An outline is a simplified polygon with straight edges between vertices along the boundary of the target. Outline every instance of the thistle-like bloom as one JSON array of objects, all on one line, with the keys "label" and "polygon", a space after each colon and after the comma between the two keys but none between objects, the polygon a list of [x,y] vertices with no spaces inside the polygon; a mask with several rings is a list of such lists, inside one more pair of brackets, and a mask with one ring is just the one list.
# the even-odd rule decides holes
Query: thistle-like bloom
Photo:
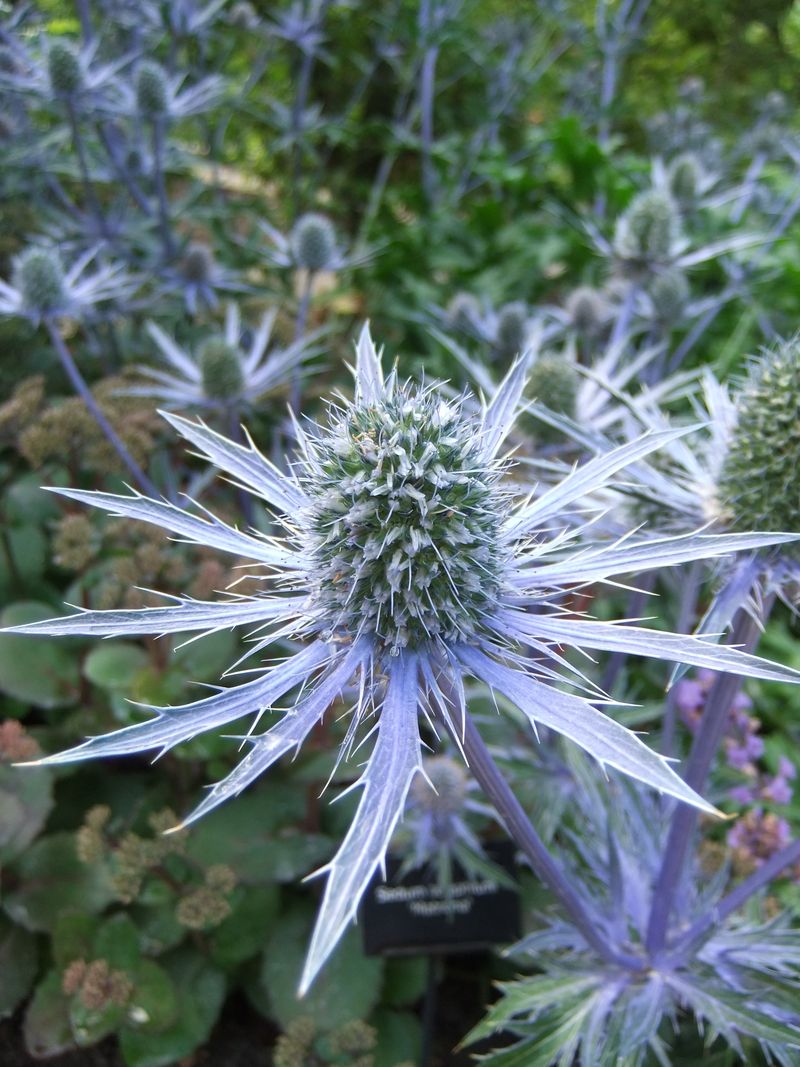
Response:
[{"label": "thistle-like bloom", "polygon": [[554,533],[562,511],[676,434],[647,435],[573,470],[562,482],[534,500],[519,497],[500,452],[516,416],[526,377],[526,361],[516,361],[488,404],[479,409],[444,397],[435,387],[417,388],[386,376],[366,327],[357,344],[355,399],[330,408],[328,423],[308,433],[298,426],[299,454],[287,477],[250,444],[237,445],[200,424],[170,414],[166,418],[196,449],[245,489],[267,502],[287,531],[285,540],[239,530],[206,513],[198,515],[161,500],[68,489],[57,492],[125,517],[155,524],[179,537],[265,566],[265,594],[204,602],[181,598],[163,607],[124,611],[91,611],[19,627],[15,633],[110,636],[213,631],[234,626],[255,626],[255,655],[287,636],[301,643],[282,663],[247,672],[247,679],[183,706],[151,709],[156,716],[49,758],[54,763],[145,751],[163,752],[203,732],[254,714],[257,723],[284,695],[300,690],[289,712],[262,733],[248,732],[249,753],[185,821],[192,821],[236,794],[284,755],[297,750],[342,691],[355,692],[343,755],[374,739],[359,785],[363,791],[352,825],[333,861],[301,985],[306,990],[355,915],[361,895],[381,862],[415,777],[423,771],[419,716],[458,739],[466,719],[464,677],[474,677],[517,706],[526,718],[570,738],[601,762],[693,805],[712,811],[657,752],[594,705],[607,699],[563,658],[565,647],[629,652],[757,677],[799,681],[799,673],[697,638],[573,617],[558,605],[566,592],[625,573],[669,566],[786,539],[786,535],[735,534],[592,543],[577,528]]},{"label": "thistle-like bloom", "polygon": [[43,318],[81,317],[95,305],[104,301],[124,299],[134,291],[138,283],[128,275],[120,265],[106,264],[100,266],[90,273],[88,269],[96,258],[99,249],[94,248],[80,256],[68,270],[64,268],[58,250],[42,246],[29,246],[15,259],[11,284],[0,280],[0,315],[25,317],[36,326]]},{"label": "thistle-like bloom", "polygon": [[125,86],[126,108],[129,113],[151,121],[169,123],[212,110],[221,100],[226,90],[226,82],[221,76],[211,75],[192,85],[184,85],[186,75],[171,75],[159,64],[153,61],[146,60],[141,62],[134,73],[133,84]]},{"label": "thistle-like bloom", "polygon": [[147,330],[169,368],[164,370],[144,364],[136,369],[152,383],[125,390],[130,395],[153,397],[168,408],[239,409],[252,406],[267,394],[289,384],[292,372],[314,353],[306,337],[282,349],[270,349],[270,339],[276,315],[274,310],[264,314],[258,327],[249,338],[242,328],[238,306],[230,302],[227,307],[224,332],[207,338],[198,348],[196,355],[186,351],[154,322],[147,323]]},{"label": "thistle-like bloom", "polygon": [[14,69],[0,71],[0,88],[36,96],[44,105],[89,110],[116,111],[124,100],[124,91],[118,79],[119,74],[131,61],[131,56],[127,55],[107,64],[98,60],[99,41],[81,46],[61,37],[41,38],[39,55],[15,42]]},{"label": "thistle-like bloom", "polygon": [[279,266],[305,270],[314,273],[321,271],[335,271],[362,265],[370,260],[372,252],[366,249],[353,249],[348,253],[339,243],[333,223],[324,215],[312,212],[300,216],[287,236],[263,220],[259,224],[274,247],[266,253],[271,262]]}]

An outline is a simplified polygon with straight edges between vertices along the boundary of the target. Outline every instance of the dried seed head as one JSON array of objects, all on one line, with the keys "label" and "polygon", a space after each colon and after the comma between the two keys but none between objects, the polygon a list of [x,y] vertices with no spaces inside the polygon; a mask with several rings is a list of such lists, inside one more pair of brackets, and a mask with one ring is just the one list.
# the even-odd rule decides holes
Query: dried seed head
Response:
[{"label": "dried seed head", "polygon": [[241,396],[244,385],[244,381],[239,351],[236,347],[227,343],[223,337],[211,337],[200,347],[199,358],[204,393],[209,399],[228,401]]},{"label": "dried seed head", "polygon": [[64,282],[64,270],[58,253],[54,250],[35,247],[30,247],[19,256],[15,265],[13,280],[15,286],[21,293],[24,308],[28,311],[40,314],[54,312],[64,306],[66,296]]},{"label": "dried seed head", "polygon": [[336,234],[332,223],[326,216],[316,213],[308,213],[299,218],[292,229],[290,241],[295,263],[300,267],[314,272],[326,269],[332,265],[336,250]]},{"label": "dried seed head", "polygon": [[580,286],[571,292],[566,300],[565,309],[570,319],[571,324],[577,332],[587,337],[595,337],[601,332],[608,318],[608,304],[603,295],[600,291],[590,286]]},{"label": "dried seed head", "polygon": [[77,52],[73,46],[65,40],[56,38],[52,40],[47,53],[47,66],[50,88],[54,95],[69,97],[80,91],[83,86],[83,74]]},{"label": "dried seed head", "polygon": [[617,223],[614,241],[614,251],[620,259],[635,271],[668,261],[680,234],[679,216],[674,202],[668,195],[655,189],[651,189],[637,195]]},{"label": "dried seed head", "polygon": [[164,116],[168,109],[168,81],[166,73],[160,65],[152,61],[143,61],[137,69],[135,85],[137,108],[142,115],[152,118]]},{"label": "dried seed head", "polygon": [[526,338],[526,332],[528,320],[528,310],[525,304],[519,300],[507,304],[501,308],[498,314],[496,337],[496,344],[499,354],[508,358],[513,358],[523,350]]},{"label": "dried seed head", "polygon": [[690,294],[689,284],[685,274],[676,268],[661,272],[654,277],[648,287],[648,291],[656,317],[663,324],[671,325],[682,316],[688,302]]},{"label": "dried seed head", "polygon": [[456,294],[448,305],[446,313],[448,326],[452,329],[467,333],[472,332],[481,318],[480,306],[478,300],[470,294],[462,292]]},{"label": "dried seed head", "polygon": [[794,532],[800,530],[800,394],[800,338],[795,337],[765,354],[751,365],[749,375],[737,399],[737,424],[719,480],[718,495],[734,527],[741,530],[761,530]]},{"label": "dried seed head", "polygon": [[483,458],[478,424],[455,403],[447,403],[432,392],[397,387],[378,403],[354,405],[332,415],[330,428],[313,443],[314,463],[307,477],[307,490],[314,500],[310,526],[313,582],[325,630],[352,637],[361,632],[372,634],[380,646],[394,655],[403,647],[415,648],[438,638],[469,640],[498,594],[502,560],[499,534],[506,497],[497,484],[500,472]]}]

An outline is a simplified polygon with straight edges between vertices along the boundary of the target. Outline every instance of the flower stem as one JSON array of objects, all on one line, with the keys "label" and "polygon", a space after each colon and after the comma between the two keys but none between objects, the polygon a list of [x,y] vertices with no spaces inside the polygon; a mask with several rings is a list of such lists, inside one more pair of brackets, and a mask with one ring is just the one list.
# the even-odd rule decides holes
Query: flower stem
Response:
[{"label": "flower stem", "polygon": [[596,927],[580,895],[562,868],[550,853],[530,821],[490,753],[469,712],[465,711],[463,721],[463,732],[451,730],[455,742],[462,748],[472,773],[501,818],[509,834],[528,859],[536,875],[548,886],[587,942],[604,960],[632,970],[641,970],[645,964],[643,960],[618,951],[607,942]]},{"label": "flower stem", "polygon": [[[675,809],[654,893],[646,940],[647,948],[651,954],[660,952],[664,947],[667,937],[669,921],[693,841],[698,815],[695,808],[680,803]],[[742,677],[732,674],[719,674],[711,687],[693,744],[684,780],[696,791],[702,790],[719,744],[724,734],[729,712],[741,686]],[[735,618],[728,643],[752,652],[760,634],[760,626],[745,609],[740,609]],[[764,604],[764,616],[766,620],[770,604]]]},{"label": "flower stem", "polygon": [[81,397],[101,430],[141,490],[156,499],[160,497],[158,490],[131,455],[129,451],[99,407],[73,359],[53,319],[48,316],[44,321],[53,345],[76,393]]},{"label": "flower stem", "polygon": [[169,259],[173,258],[175,250],[172,232],[166,188],[164,168],[165,158],[165,151],[163,121],[159,118],[154,118],[152,122],[152,142],[154,166],[153,165],[158,207],[160,232],[165,255]]},{"label": "flower stem", "polygon": [[[308,316],[313,285],[316,272],[308,269],[305,277],[295,321],[294,334],[294,343],[299,342],[305,332]],[[301,371],[299,364],[293,369],[291,381],[290,398],[291,411],[297,416],[299,412],[301,396]]]}]

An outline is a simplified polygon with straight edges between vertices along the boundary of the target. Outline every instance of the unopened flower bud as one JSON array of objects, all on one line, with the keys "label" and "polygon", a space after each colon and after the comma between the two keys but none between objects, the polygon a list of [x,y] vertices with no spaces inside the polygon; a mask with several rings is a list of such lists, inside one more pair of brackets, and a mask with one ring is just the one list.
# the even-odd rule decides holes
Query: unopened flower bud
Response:
[{"label": "unopened flower bud", "polygon": [[647,267],[655,263],[662,263],[670,258],[675,244],[680,234],[679,216],[674,202],[668,195],[655,189],[650,189],[637,195],[617,223],[614,242],[615,253],[624,261],[633,261],[634,265]]},{"label": "unopened flower bud", "polygon": [[199,359],[204,393],[211,400],[229,401],[241,395],[244,385],[244,381],[239,352],[236,347],[227,343],[223,337],[208,339],[202,346],[199,353]]},{"label": "unopened flower bud", "polygon": [[564,356],[554,355],[541,355],[536,361],[531,369],[528,386],[529,395],[554,412],[570,416],[574,416],[578,381],[578,375],[573,365]]},{"label": "unopened flower bud", "polygon": [[512,358],[522,352],[526,338],[526,331],[528,320],[528,311],[526,305],[520,301],[509,303],[502,307],[498,313],[496,336],[495,341],[499,354],[505,357]]},{"label": "unopened flower bud", "polygon": [[139,65],[136,75],[135,87],[137,107],[141,114],[150,118],[156,118],[164,116],[168,109],[168,84],[166,72],[159,64],[151,61],[144,61]]},{"label": "unopened flower bud", "polygon": [[693,204],[697,196],[703,181],[703,168],[697,157],[692,153],[683,153],[675,158],[670,164],[667,171],[667,177],[670,193],[679,204],[688,206]]},{"label": "unopened flower bud", "polygon": [[53,312],[62,307],[65,301],[64,270],[58,253],[54,250],[36,247],[30,247],[19,256],[16,262],[13,279],[15,287],[21,292],[24,309],[42,314]]},{"label": "unopened flower bud", "polygon": [[52,92],[58,96],[73,96],[83,87],[83,75],[78,55],[73,46],[63,39],[54,38],[49,46],[47,54],[47,65],[49,82]]},{"label": "unopened flower bud", "polygon": [[181,261],[181,274],[187,282],[198,284],[208,283],[213,273],[215,264],[213,252],[209,246],[202,242],[196,241],[190,243]]},{"label": "unopened flower bud", "polygon": [[608,318],[608,304],[601,292],[590,286],[579,286],[568,295],[565,305],[565,309],[570,319],[571,324],[578,333],[588,337],[595,337],[600,333]]},{"label": "unopened flower bud", "polygon": [[331,266],[336,252],[336,234],[332,223],[326,216],[316,213],[308,213],[298,219],[291,233],[291,246],[295,262],[298,266],[313,272],[323,270]]},{"label": "unopened flower bud", "polygon": [[446,313],[448,326],[452,329],[467,333],[473,332],[481,316],[480,306],[477,299],[470,294],[462,292],[455,295],[448,305]]},{"label": "unopened flower bud", "polygon": [[656,275],[648,286],[648,292],[657,319],[664,324],[671,325],[682,316],[689,299],[690,293],[689,284],[685,274],[676,268],[664,271]]}]

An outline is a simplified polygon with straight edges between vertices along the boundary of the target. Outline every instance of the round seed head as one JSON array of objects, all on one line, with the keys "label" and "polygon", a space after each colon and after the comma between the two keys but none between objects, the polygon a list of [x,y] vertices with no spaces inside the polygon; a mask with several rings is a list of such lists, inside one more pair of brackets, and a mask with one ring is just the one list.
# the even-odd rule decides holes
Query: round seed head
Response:
[{"label": "round seed head", "polygon": [[227,343],[223,337],[211,337],[203,344],[199,353],[199,361],[205,395],[211,399],[229,401],[241,395],[244,383],[239,351],[233,346]]},{"label": "round seed head", "polygon": [[475,328],[481,317],[481,312],[478,300],[470,294],[463,292],[456,294],[449,303],[447,309],[447,321],[450,328],[465,333],[471,333]]},{"label": "round seed head", "polygon": [[675,158],[669,166],[667,176],[670,192],[677,202],[684,205],[690,205],[695,201],[703,179],[703,167],[695,154],[691,153],[683,153]]},{"label": "round seed head", "polygon": [[566,301],[565,308],[574,329],[579,333],[588,337],[595,337],[601,332],[608,318],[608,304],[601,292],[590,286],[580,286],[571,292]]},{"label": "round seed head", "polygon": [[212,276],[215,265],[213,253],[210,247],[202,242],[191,242],[188,246],[185,254],[181,262],[181,273],[185,281],[196,284],[201,284],[209,282]]},{"label": "round seed head", "polygon": [[291,248],[296,265],[311,271],[321,271],[331,266],[336,252],[336,234],[332,223],[326,216],[316,213],[309,213],[300,217],[295,224],[291,233]]},{"label": "round seed head", "polygon": [[317,608],[325,631],[351,639],[361,632],[370,634],[383,651],[396,655],[403,647],[418,648],[438,639],[470,640],[497,596],[504,558],[499,531],[507,496],[498,485],[499,468],[484,461],[478,424],[455,403],[447,403],[429,391],[418,391],[396,388],[378,403],[357,404],[332,415],[329,429],[314,443],[315,463],[305,486],[314,499],[310,518],[311,556]]},{"label": "round seed head", "polygon": [[454,816],[459,814],[463,809],[467,794],[468,779],[465,766],[448,756],[437,756],[424,759],[423,766],[427,779],[422,775],[415,776],[410,789],[410,801],[417,809],[439,816]]},{"label": "round seed head", "polygon": [[167,75],[163,68],[157,63],[150,61],[143,61],[138,67],[135,84],[137,108],[141,114],[153,118],[162,116],[167,113],[169,96]]},{"label": "round seed head", "polygon": [[528,318],[528,310],[525,304],[519,300],[507,304],[501,308],[498,314],[496,337],[496,345],[499,353],[503,356],[512,358],[520,353],[524,348]]},{"label": "round seed head", "polygon": [[648,292],[657,318],[661,323],[670,324],[681,317],[688,302],[690,294],[689,284],[685,274],[680,269],[672,269],[657,274],[648,287]]},{"label": "round seed head", "polygon": [[674,201],[665,193],[652,189],[638,194],[618,221],[614,241],[614,250],[622,260],[632,262],[634,268],[645,267],[668,260],[680,233],[679,217]]},{"label": "round seed head", "polygon": [[13,280],[15,287],[20,291],[25,309],[33,312],[44,313],[56,311],[65,304],[64,271],[59,255],[55,250],[32,247],[24,251],[16,261]]},{"label": "round seed head", "polygon": [[734,528],[744,530],[800,532],[800,362],[800,338],[796,337],[766,353],[751,365],[748,377],[737,399],[737,424],[719,480],[718,491],[720,503]]},{"label": "round seed head", "polygon": [[72,96],[82,88],[83,82],[83,75],[77,52],[70,43],[61,39],[54,39],[49,47],[47,55],[47,65],[49,82],[52,92],[58,96]]}]

